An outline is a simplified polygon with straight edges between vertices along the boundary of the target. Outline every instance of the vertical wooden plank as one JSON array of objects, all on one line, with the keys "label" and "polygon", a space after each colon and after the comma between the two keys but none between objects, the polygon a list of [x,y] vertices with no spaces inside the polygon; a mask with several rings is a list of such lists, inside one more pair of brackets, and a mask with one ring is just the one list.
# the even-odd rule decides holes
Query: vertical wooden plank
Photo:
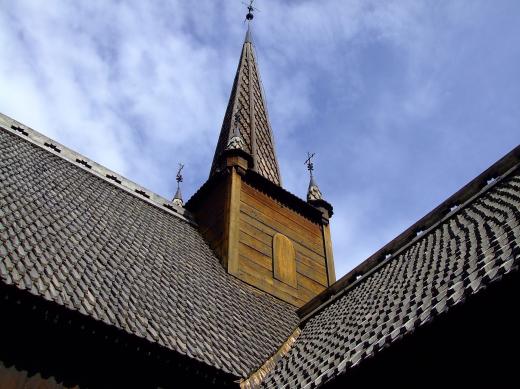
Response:
[{"label": "vertical wooden plank", "polygon": [[225,269],[227,269],[227,245],[224,243],[227,237],[227,212],[229,197],[229,174],[221,178],[210,190],[205,193],[203,200],[198,202],[195,207],[190,210],[194,215],[199,226],[199,230],[216,254]]},{"label": "vertical wooden plank", "polygon": [[335,282],[336,280],[333,255],[332,244],[331,239],[330,228],[329,224],[323,225],[322,226],[325,252],[328,283],[329,286]]},{"label": "vertical wooden plank", "polygon": [[230,177],[229,198],[228,202],[229,206],[228,211],[228,222],[227,229],[228,233],[227,248],[227,265],[228,273],[235,275],[239,275],[239,241],[240,231],[239,227],[240,205],[241,177],[237,172],[235,168],[232,167]]},{"label": "vertical wooden plank", "polygon": [[228,269],[229,243],[229,229],[230,217],[229,213],[230,205],[230,194],[231,180],[231,176],[228,176],[224,185],[225,189],[224,197],[225,195],[223,206],[224,210],[223,212],[222,237],[223,237],[221,249],[222,256],[221,260],[223,265],[225,269]]}]

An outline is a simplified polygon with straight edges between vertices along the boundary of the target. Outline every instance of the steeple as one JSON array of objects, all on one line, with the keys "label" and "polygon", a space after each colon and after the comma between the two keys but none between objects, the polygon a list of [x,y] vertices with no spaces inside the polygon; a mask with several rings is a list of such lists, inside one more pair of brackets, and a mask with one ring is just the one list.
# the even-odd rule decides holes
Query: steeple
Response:
[{"label": "steeple", "polygon": [[281,177],[274,147],[274,142],[262,86],[253,46],[251,28],[249,24],[242,49],[240,59],[217,145],[211,169],[210,176],[223,168],[222,155],[237,132],[242,140],[241,145],[244,152],[250,155],[252,162],[250,168],[277,185],[281,185]]},{"label": "steeple", "polygon": [[[210,177],[184,206],[194,216],[199,230],[220,260],[226,271],[242,281],[262,291],[299,307],[321,292],[335,281],[335,276],[329,222],[332,212],[332,206],[322,199],[319,190],[312,177],[307,202],[283,189],[274,147],[273,137],[253,47],[251,30],[248,26],[238,66],[210,172]],[[249,1],[246,19],[250,24],[253,17],[253,0]],[[312,169],[310,154],[307,165]]]}]

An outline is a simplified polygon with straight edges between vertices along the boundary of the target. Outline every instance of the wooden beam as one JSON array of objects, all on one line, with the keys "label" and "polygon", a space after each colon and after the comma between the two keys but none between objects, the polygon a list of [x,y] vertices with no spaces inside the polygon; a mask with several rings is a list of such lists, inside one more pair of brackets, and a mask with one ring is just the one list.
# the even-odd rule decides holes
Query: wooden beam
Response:
[{"label": "wooden beam", "polygon": [[336,280],[335,270],[334,263],[332,246],[330,230],[329,224],[322,226],[324,245],[326,260],[328,283],[329,286],[335,282]]},{"label": "wooden beam", "polygon": [[253,159],[253,170],[258,172],[257,166],[258,160],[257,156],[256,133],[256,126],[254,110],[255,102],[253,79],[253,65],[254,61],[251,44],[250,45],[249,50],[245,53],[250,54],[247,56],[248,64],[248,71],[249,103],[250,131],[251,152]]},{"label": "wooden beam", "polygon": [[228,237],[227,244],[227,268],[229,274],[238,275],[239,271],[239,241],[240,233],[239,229],[240,213],[241,176],[237,173],[236,168],[232,168],[231,171],[229,185],[228,211],[227,224],[227,233]]}]

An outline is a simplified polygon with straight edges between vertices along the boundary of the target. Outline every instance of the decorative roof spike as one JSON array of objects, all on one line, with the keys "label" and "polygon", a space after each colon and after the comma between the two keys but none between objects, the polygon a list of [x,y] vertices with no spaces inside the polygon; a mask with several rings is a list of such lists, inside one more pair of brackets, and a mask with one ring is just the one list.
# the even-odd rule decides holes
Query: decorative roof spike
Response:
[{"label": "decorative roof spike", "polygon": [[307,153],[308,158],[305,162],[306,165],[310,175],[310,179],[307,196],[307,201],[318,200],[323,200],[321,192],[316,183],[313,175],[314,165],[312,161],[313,156],[314,157],[315,153]]},{"label": "decorative roof spike", "polygon": [[254,16],[253,11],[260,11],[255,7],[253,7],[254,0],[250,0],[249,4],[243,3],[244,4],[247,6],[248,12],[246,15],[246,20],[249,22],[253,20]]},{"label": "decorative roof spike", "polygon": [[177,189],[175,195],[172,201],[173,204],[183,208],[184,204],[180,187],[180,183],[183,182],[183,177],[181,173],[184,166],[182,163],[179,163],[179,168],[177,174],[176,173]]},{"label": "decorative roof spike", "polygon": [[240,121],[240,111],[241,107],[239,105],[234,115],[234,126],[229,138],[226,148],[226,150],[245,150],[246,146],[245,142],[240,133],[239,123]]}]

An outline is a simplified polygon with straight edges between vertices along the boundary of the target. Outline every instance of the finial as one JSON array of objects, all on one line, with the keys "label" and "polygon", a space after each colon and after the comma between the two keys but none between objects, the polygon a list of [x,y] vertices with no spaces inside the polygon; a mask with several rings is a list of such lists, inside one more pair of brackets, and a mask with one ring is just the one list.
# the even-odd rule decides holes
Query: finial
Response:
[{"label": "finial", "polygon": [[234,125],[233,130],[230,135],[226,149],[230,150],[233,149],[238,149],[245,150],[245,143],[240,133],[239,125],[240,123],[240,111],[241,107],[239,104],[234,115]]},{"label": "finial", "polygon": [[310,179],[307,196],[307,201],[316,200],[322,200],[322,195],[314,179],[313,173],[314,167],[314,163],[313,165],[312,159],[315,155],[315,153],[310,154],[308,151],[307,155],[307,159],[304,164],[306,164],[310,175]]},{"label": "finial", "polygon": [[182,170],[185,166],[181,163],[179,163],[179,168],[176,175],[177,187],[177,189],[174,198],[172,202],[176,205],[182,207],[184,205],[180,188],[180,183],[183,182]]},{"label": "finial", "polygon": [[248,26],[245,39],[245,43],[252,43],[251,32],[250,23],[253,19],[254,18],[253,11],[260,11],[259,9],[253,6],[253,4],[254,0],[250,0],[249,3],[242,2],[247,8],[248,12],[246,15],[246,19],[248,23]]},{"label": "finial", "polygon": [[249,21],[253,20],[254,17],[253,12],[253,11],[257,10],[253,5],[254,0],[250,0],[249,4],[245,3],[242,3],[247,6],[248,12],[246,15],[246,20]]},{"label": "finial", "polygon": [[310,154],[312,153],[307,152],[307,160],[303,163],[307,165],[307,168],[312,179],[313,175],[314,166],[312,162],[312,158],[314,157],[315,153]]}]

